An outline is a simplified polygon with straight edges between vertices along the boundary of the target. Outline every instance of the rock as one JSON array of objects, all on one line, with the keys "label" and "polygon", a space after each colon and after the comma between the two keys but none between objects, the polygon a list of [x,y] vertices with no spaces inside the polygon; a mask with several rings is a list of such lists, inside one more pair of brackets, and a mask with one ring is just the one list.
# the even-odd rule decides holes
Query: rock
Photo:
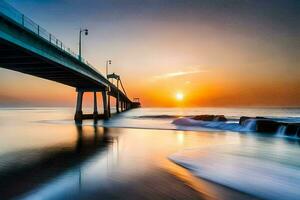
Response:
[{"label": "rock", "polygon": [[284,134],[288,136],[295,136],[300,137],[300,123],[294,123],[278,122],[272,119],[267,118],[263,117],[253,117],[241,116],[239,122],[240,125],[244,126],[246,125],[246,121],[250,119],[254,119],[255,121],[255,130],[253,131],[268,133],[275,133],[279,130],[280,126],[286,126],[286,130],[285,130]]},{"label": "rock", "polygon": [[256,117],[251,117],[243,116],[241,117],[240,118],[239,123],[240,125],[244,125],[246,120],[251,119],[268,119],[264,117],[258,117],[260,116]]},{"label": "rock", "polygon": [[198,115],[191,118],[195,120],[208,121],[227,121],[226,117],[223,115]]},{"label": "rock", "polygon": [[196,120],[209,121],[213,121],[214,119],[214,115],[196,115],[198,116],[194,116],[192,119]]},{"label": "rock", "polygon": [[255,130],[253,131],[268,133],[276,133],[279,128],[281,124],[281,123],[274,121],[274,120],[263,117],[252,117],[242,116],[239,121],[239,124],[243,126],[247,120],[252,119],[256,120],[255,121]]},{"label": "rock", "polygon": [[292,136],[296,136],[299,128],[300,126],[296,124],[289,124],[288,123],[287,128],[285,132],[285,135]]},{"label": "rock", "polygon": [[281,123],[268,119],[257,119],[256,122],[256,131],[260,132],[269,133],[276,133],[279,128],[281,125]]},{"label": "rock", "polygon": [[300,139],[300,127],[299,125],[297,132],[297,137],[299,137]]},{"label": "rock", "polygon": [[227,121],[227,118],[223,115],[216,115],[215,118],[216,121],[223,121],[223,122]]},{"label": "rock", "polygon": [[240,118],[239,123],[240,125],[244,125],[246,120],[251,119],[267,119],[269,118],[261,117],[251,117],[243,116],[241,117]]},{"label": "rock", "polygon": [[240,116],[239,125],[244,125],[246,120],[250,119],[253,117],[242,116],[241,118]]}]

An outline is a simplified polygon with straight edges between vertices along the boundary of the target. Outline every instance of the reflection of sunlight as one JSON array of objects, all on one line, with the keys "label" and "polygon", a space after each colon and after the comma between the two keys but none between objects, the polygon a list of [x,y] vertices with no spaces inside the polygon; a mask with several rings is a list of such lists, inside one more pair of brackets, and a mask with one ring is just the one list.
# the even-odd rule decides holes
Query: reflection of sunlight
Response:
[{"label": "reflection of sunlight", "polygon": [[183,144],[184,142],[184,136],[185,136],[183,132],[184,131],[177,131],[177,134],[176,135],[178,144]]},{"label": "reflection of sunlight", "polygon": [[235,144],[239,144],[241,140],[241,135],[240,133],[228,132],[227,134],[226,132],[224,139],[229,143]]},{"label": "reflection of sunlight", "polygon": [[[204,199],[217,199],[218,195],[218,192],[214,189],[213,185],[203,180],[198,178],[186,169],[174,163],[169,160],[165,160],[164,163],[164,167],[168,172],[169,173],[173,175],[177,178],[185,183],[185,184],[202,194],[205,194],[200,196]],[[209,193],[209,197],[208,195]]]}]

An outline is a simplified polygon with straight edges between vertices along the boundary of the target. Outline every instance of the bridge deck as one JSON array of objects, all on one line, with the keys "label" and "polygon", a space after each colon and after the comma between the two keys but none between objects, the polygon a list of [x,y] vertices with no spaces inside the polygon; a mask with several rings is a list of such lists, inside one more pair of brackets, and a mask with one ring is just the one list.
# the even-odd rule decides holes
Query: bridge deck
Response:
[{"label": "bridge deck", "polygon": [[79,88],[98,87],[102,88],[106,86],[100,84],[81,74],[74,70],[69,69],[62,65],[54,62],[48,59],[43,58],[43,57],[21,48],[16,45],[2,39],[0,39],[0,66],[4,68],[12,70],[31,75],[45,79],[58,82],[69,86]]},{"label": "bridge deck", "polygon": [[100,91],[104,89],[109,90],[111,96],[118,97],[123,101],[130,103],[132,102],[121,90],[111,83],[100,73],[83,59],[79,59],[79,57],[68,48],[66,48],[62,42],[49,33],[44,29],[3,1],[0,1],[0,67],[6,68],[12,70],[49,80],[58,82],[78,89],[95,90],[99,90]]},{"label": "bridge deck", "polygon": [[[132,102],[123,92],[83,59],[75,54],[64,46],[62,42],[54,37],[54,36],[6,3],[0,0],[0,67],[16,71],[67,85],[76,88],[77,92],[77,100],[76,111],[74,119],[79,120],[86,118],[92,118],[97,119],[103,115],[98,115],[97,106],[97,97],[96,93],[101,91],[103,100],[104,118],[109,118],[110,114],[110,100],[106,96],[112,96],[116,98],[116,105],[118,113],[120,108],[123,111],[132,108],[140,106],[139,102]],[[82,114],[82,101],[84,92],[94,92],[94,113],[89,115]],[[121,86],[123,86],[121,81]]]}]

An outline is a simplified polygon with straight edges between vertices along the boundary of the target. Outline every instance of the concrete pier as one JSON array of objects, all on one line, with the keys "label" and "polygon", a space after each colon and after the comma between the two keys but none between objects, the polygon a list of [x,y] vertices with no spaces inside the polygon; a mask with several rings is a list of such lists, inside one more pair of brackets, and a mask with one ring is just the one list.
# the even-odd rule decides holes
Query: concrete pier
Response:
[{"label": "concrete pier", "polygon": [[82,109],[82,104],[83,96],[84,92],[80,91],[78,91],[77,94],[77,99],[76,110],[74,119],[77,121],[81,119],[82,119],[83,114]]},{"label": "concrete pier", "polygon": [[93,116],[94,114],[94,119],[97,119],[98,117],[97,101],[97,94],[98,93],[94,92],[94,109]]},{"label": "concrete pier", "polygon": [[[0,67],[56,82],[75,88],[77,93],[76,109],[74,119],[76,120],[89,119],[99,119],[103,118],[107,119],[111,116],[110,109],[111,109],[110,98],[112,97],[116,98],[116,103],[117,113],[126,110],[130,107],[134,108],[140,106],[140,104],[129,99],[122,83],[120,76],[114,73],[107,76],[104,76],[80,57],[74,53],[53,35],[28,18],[5,2],[0,0],[0,46],[1,52]],[[83,114],[82,107],[84,92],[94,92],[94,111],[90,114]],[[103,114],[98,114],[97,99],[97,92],[102,92],[103,110]],[[116,85],[108,79],[117,79]],[[31,28],[25,25],[31,23]]]},{"label": "concrete pier", "polygon": [[105,90],[103,91],[102,92],[103,106],[104,115],[104,119],[109,119],[108,102],[107,104],[107,91]]}]

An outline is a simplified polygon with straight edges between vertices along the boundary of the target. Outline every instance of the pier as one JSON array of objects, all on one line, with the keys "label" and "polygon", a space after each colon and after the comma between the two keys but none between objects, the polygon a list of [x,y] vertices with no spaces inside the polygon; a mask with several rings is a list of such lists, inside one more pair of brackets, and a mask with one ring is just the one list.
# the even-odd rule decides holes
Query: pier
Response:
[{"label": "pier", "polygon": [[[104,76],[83,58],[72,51],[53,35],[5,2],[0,1],[0,67],[64,84],[75,88],[77,93],[77,99],[76,110],[74,120],[91,119],[108,119],[111,115],[111,105],[110,101],[111,97],[116,98],[116,107],[117,113],[134,108],[140,107],[140,102],[136,101],[130,100],[125,91],[119,75],[111,74]],[[91,114],[83,114],[82,107],[83,95],[87,92],[94,92],[94,112]],[[99,115],[97,105],[97,93],[101,93],[102,97],[103,113]],[[117,80],[117,86],[109,81],[110,77]]]}]

